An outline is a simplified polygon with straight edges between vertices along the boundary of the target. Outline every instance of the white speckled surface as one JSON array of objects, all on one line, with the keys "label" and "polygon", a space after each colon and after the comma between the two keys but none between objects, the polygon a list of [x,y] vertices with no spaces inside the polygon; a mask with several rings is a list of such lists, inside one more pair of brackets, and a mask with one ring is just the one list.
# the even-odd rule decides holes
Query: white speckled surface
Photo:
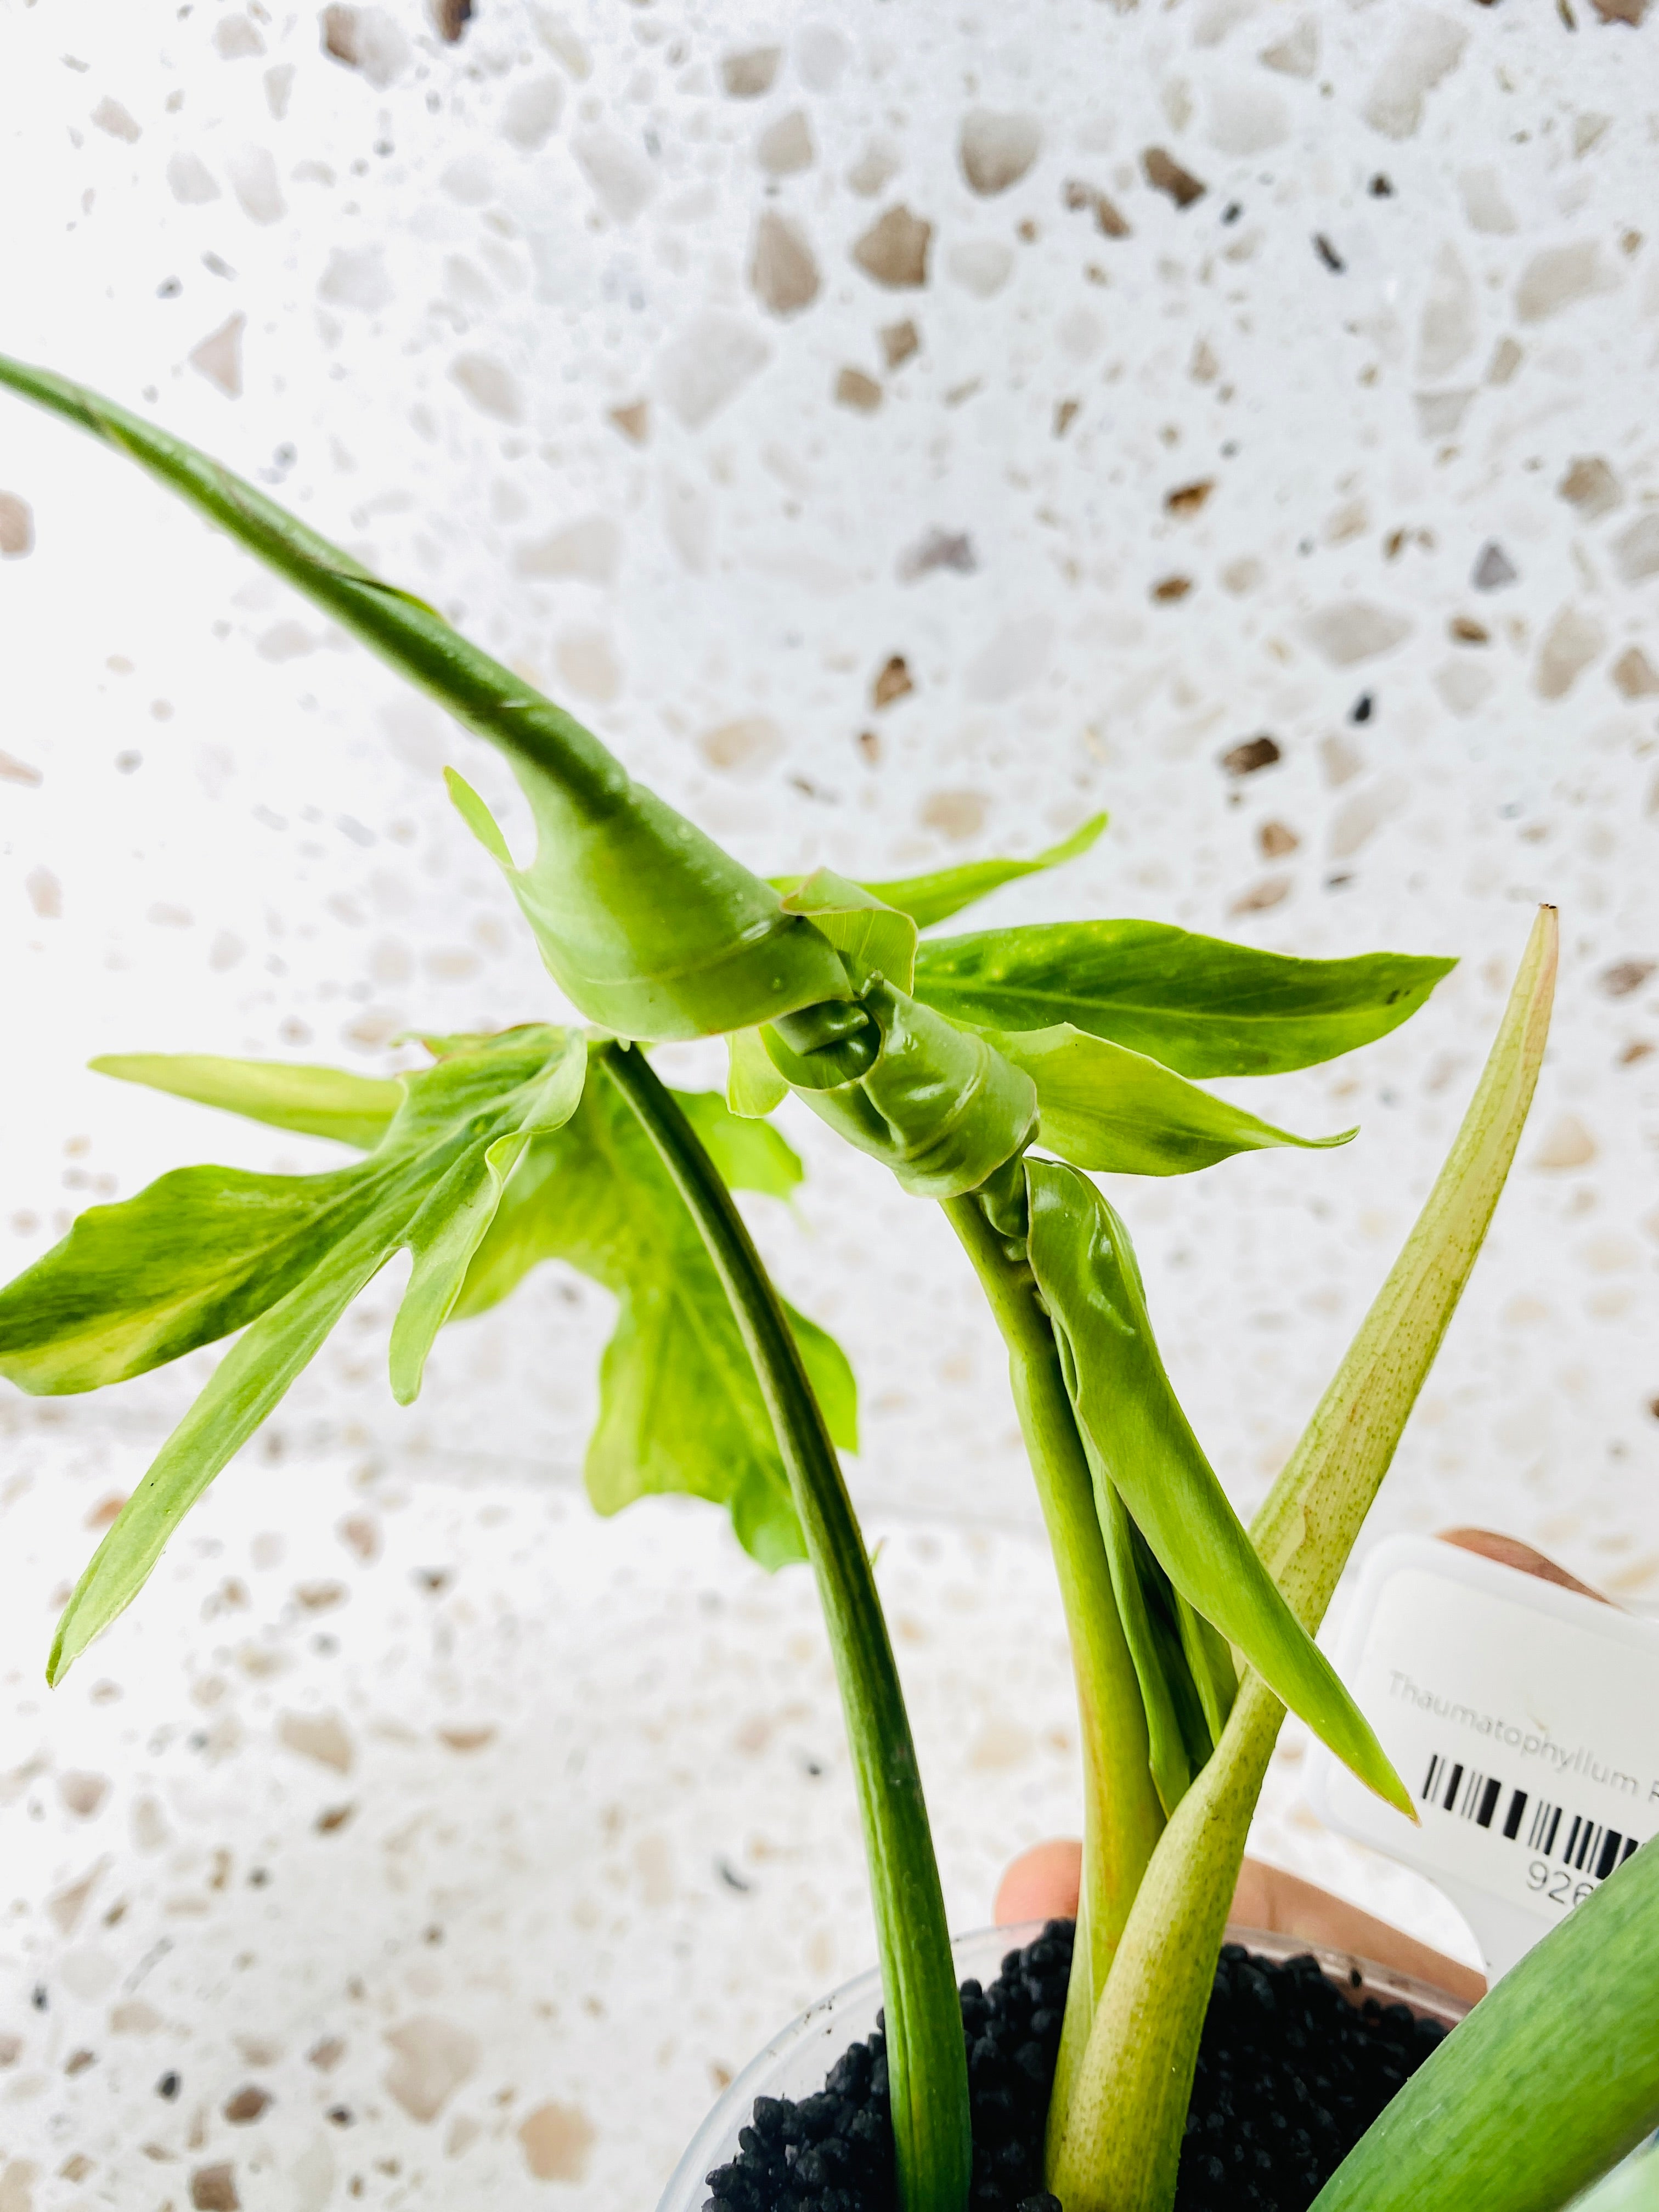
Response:
[{"label": "white speckled surface", "polygon": [[[1463,956],[1419,1019],[1352,1062],[1236,1091],[1296,1127],[1363,1127],[1346,1152],[1240,1159],[1200,1180],[1123,1190],[1176,1377],[1241,1508],[1260,1497],[1404,1231],[1463,1104],[1535,899],[1562,906],[1564,988],[1523,1164],[1375,1520],[1377,1529],[1483,1519],[1529,1537],[1631,1602],[1658,1595],[1659,491],[1654,36],[1592,5],[1045,5],[1018,25],[969,9],[481,4],[454,47],[409,0],[356,12],[356,68],[322,53],[315,10],[45,0],[6,14],[4,343],[98,382],[264,481],[568,699],[641,771],[757,865],[886,871],[1044,842],[1104,805],[1113,830],[1068,873],[1000,895],[1002,918],[1137,912],[1304,953],[1389,945]],[[575,1489],[605,1301],[547,1269],[495,1323],[453,1331],[408,1413],[385,1390],[382,1285],[189,1524],[143,1601],[54,1697],[37,1686],[55,1603],[199,1376],[200,1357],[103,1399],[0,1404],[0,2209],[184,2212],[222,2165],[246,2208],[649,2203],[722,2068],[870,1950],[856,1838],[809,1586],[759,1576],[708,1512],[655,1505],[598,1524]],[[113,457],[9,401],[0,404],[0,956],[10,1059],[0,1239],[21,1267],[83,1205],[192,1157],[310,1167],[328,1152],[98,1082],[88,1054],[149,1046],[397,1064],[401,1027],[495,1024],[551,1004],[502,889],[441,799],[435,769],[452,758],[517,823],[506,772]],[[957,1923],[980,1920],[1008,1852],[1073,1818],[1073,1724],[1058,1627],[994,1342],[941,1224],[799,1116],[813,1177],[797,1210],[753,1210],[786,1289],[844,1337],[864,1382],[866,1450],[851,1474],[882,1557]],[[1287,1754],[1271,1780],[1261,1847],[1452,1948],[1468,1944],[1426,1889],[1310,1830]],[[1153,148],[1206,187],[1183,210],[1146,178]],[[1220,757],[1267,732],[1280,759],[1239,777]],[[878,708],[874,680],[898,654],[915,688]]]}]

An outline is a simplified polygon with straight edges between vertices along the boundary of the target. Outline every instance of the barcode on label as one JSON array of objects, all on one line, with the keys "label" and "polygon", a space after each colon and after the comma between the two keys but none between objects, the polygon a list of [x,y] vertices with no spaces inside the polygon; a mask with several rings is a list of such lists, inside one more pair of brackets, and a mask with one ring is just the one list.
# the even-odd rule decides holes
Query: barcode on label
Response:
[{"label": "barcode on label", "polygon": [[[1521,1841],[1527,1850],[1577,1869],[1595,1881],[1603,1880],[1638,1848],[1638,1839],[1579,1814],[1566,1815],[1564,1808],[1509,1786],[1498,1778],[1437,1754],[1431,1760],[1420,1795],[1422,1801],[1511,1841]],[[1494,1827],[1507,1791],[1507,1804],[1499,1826]]]}]

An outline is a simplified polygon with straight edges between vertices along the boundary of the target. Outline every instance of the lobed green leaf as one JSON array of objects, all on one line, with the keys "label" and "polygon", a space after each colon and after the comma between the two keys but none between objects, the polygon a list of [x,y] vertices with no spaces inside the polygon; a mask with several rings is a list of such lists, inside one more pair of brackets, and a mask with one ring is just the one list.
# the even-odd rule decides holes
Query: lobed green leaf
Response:
[{"label": "lobed green leaf", "polygon": [[[544,1261],[561,1260],[617,1298],[617,1326],[600,1365],[600,1415],[586,1456],[586,1480],[594,1505],[610,1514],[642,1495],[683,1492],[727,1505],[744,1545],[769,1567],[805,1556],[776,1439],[753,1370],[696,1224],[599,1057],[577,1112],[560,1130],[535,1139],[472,1262],[456,1316],[486,1311]],[[705,1140],[712,1131],[739,1187],[777,1188],[794,1157],[776,1133],[726,1117],[694,1094],[679,1101]],[[826,1332],[792,1312],[791,1323],[836,1443],[857,1449],[856,1389],[847,1358]]]},{"label": "lobed green leaf", "polygon": [[1101,1194],[1078,1170],[1054,1162],[1027,1159],[1030,1265],[1055,1330],[1072,1400],[1096,1482],[1115,1489],[1176,1589],[1247,1658],[1279,1695],[1364,1782],[1409,1817],[1413,1802],[1339,1677],[1284,1601],[1237,1519],[1179,1405],[1159,1356],[1127,1229]]},{"label": "lobed green leaf", "polygon": [[1030,1075],[1036,1085],[1039,1111],[1038,1140],[1075,1166],[1094,1171],[1162,1176],[1194,1172],[1241,1152],[1284,1146],[1321,1150],[1351,1141],[1354,1129],[1317,1139],[1297,1137],[1202,1091],[1155,1060],[1065,1024],[1032,1033],[986,1032],[1002,1057]]},{"label": "lobed green leaf", "polygon": [[1453,961],[1387,953],[1323,961],[1282,956],[1143,921],[1110,920],[1038,926],[927,941],[919,947],[915,994],[955,1019],[991,1030],[1027,1032],[1065,1024],[1146,1055],[1190,1078],[1282,1073],[1329,1060],[1389,1033],[1418,1010]]},{"label": "lobed green leaf", "polygon": [[35,1392],[76,1391],[127,1377],[239,1329],[243,1332],[161,1450],[94,1554],[62,1619],[47,1670],[52,1681],[141,1589],[179,1520],[274,1407],[355,1296],[396,1250],[407,1246],[415,1263],[392,1336],[392,1375],[399,1398],[413,1397],[432,1337],[459,1296],[465,1270],[517,1160],[535,1133],[552,1129],[572,1111],[581,1090],[586,1047],[570,1032],[542,1029],[515,1031],[401,1080],[402,1103],[375,1150],[354,1165],[318,1177],[276,1177],[203,1167],[166,1176],[125,1205],[91,1209],[58,1246],[0,1293],[0,1372]]},{"label": "lobed green leaf", "polygon": [[331,1067],[247,1060],[200,1054],[103,1054],[88,1063],[93,1071],[232,1112],[248,1119],[297,1133],[328,1138],[368,1151],[379,1143],[402,1101],[403,1092],[394,1080],[372,1079]]}]

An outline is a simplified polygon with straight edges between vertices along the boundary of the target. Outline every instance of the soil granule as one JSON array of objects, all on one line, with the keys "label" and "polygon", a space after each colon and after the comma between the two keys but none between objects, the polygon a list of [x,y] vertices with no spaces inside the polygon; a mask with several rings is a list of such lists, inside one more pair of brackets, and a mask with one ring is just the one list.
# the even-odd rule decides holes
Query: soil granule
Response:
[{"label": "soil granule", "polygon": [[[1306,1954],[1279,1965],[1231,1944],[1222,1949],[1200,2047],[1179,2173],[1175,2212],[1303,2212],[1372,2121],[1446,2033],[1401,2004],[1351,2003]],[[969,2057],[974,2146],[970,2212],[1062,2212],[1042,2184],[1043,2127],[1063,2014],[1073,1932],[1071,1921],[1052,1921],[1024,1951],[1010,1951],[988,1990],[969,1979],[960,1989]],[[884,2039],[879,2030],[842,2055],[820,2092],[798,2101],[758,2097],[735,2160],[709,2174],[706,2212],[896,2212]]]}]

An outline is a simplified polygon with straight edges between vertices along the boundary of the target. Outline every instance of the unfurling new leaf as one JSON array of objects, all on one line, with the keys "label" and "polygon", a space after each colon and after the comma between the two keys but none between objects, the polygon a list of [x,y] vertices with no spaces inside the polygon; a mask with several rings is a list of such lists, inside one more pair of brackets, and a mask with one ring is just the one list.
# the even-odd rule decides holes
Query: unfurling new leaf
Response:
[{"label": "unfurling new leaf", "polygon": [[1384,1036],[1411,1016],[1455,963],[1383,952],[1334,961],[1283,956],[1145,921],[1109,920],[1037,926],[925,941],[919,949],[915,994],[956,1019],[998,1030],[1036,1030],[1064,1024],[1137,1051],[1190,1078],[1280,1073],[1326,1060]]},{"label": "unfurling new leaf", "polygon": [[1030,1264],[1056,1333],[1070,1394],[1096,1482],[1113,1487],[1176,1590],[1238,1650],[1276,1692],[1364,1782],[1411,1818],[1413,1802],[1336,1674],[1280,1595],[1217,1480],[1170,1386],[1152,1334],[1138,1267],[1122,1221],[1091,1183],[1068,1166],[1044,1160],[1027,1160]]},{"label": "unfurling new leaf", "polygon": [[854,1146],[888,1164],[903,1188],[918,1196],[947,1199],[975,1189],[1023,1149],[1036,1125],[1036,1092],[1030,1077],[1001,1056],[983,1037],[952,1024],[887,983],[878,983],[860,1002],[879,1036],[876,1057],[860,1076],[837,1082],[834,1066],[821,1071],[812,1062],[822,1056],[793,1052],[774,1027],[762,1032],[774,1063],[807,1105]]}]

